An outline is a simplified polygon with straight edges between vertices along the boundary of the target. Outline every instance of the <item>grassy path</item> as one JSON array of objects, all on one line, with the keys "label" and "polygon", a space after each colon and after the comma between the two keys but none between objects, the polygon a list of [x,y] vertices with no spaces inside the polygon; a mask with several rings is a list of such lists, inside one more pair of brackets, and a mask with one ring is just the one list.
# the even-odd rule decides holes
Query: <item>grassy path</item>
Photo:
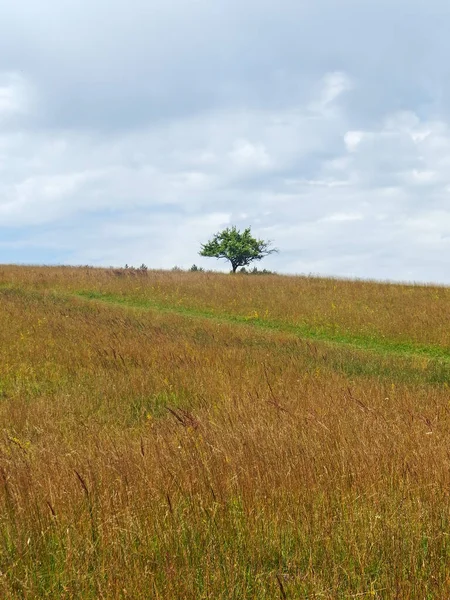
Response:
[{"label": "grassy path", "polygon": [[90,291],[81,291],[71,296],[93,301],[98,301],[125,307],[147,310],[155,310],[191,318],[207,319],[222,323],[228,323],[251,326],[257,328],[292,334],[305,340],[318,341],[350,348],[375,352],[382,355],[391,354],[413,358],[422,358],[446,363],[450,363],[450,349],[435,346],[396,341],[383,338],[364,336],[348,333],[321,331],[307,325],[293,325],[276,321],[230,314],[219,314],[208,311],[202,311],[175,305],[168,305],[149,300],[141,300]]}]

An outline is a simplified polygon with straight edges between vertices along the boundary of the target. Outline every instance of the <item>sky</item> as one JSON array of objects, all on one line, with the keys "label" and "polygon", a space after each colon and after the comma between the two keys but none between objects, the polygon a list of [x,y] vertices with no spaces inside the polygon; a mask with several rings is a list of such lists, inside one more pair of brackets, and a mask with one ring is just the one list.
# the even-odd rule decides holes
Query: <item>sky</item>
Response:
[{"label": "sky", "polygon": [[0,263],[63,264],[105,266],[146,265],[150,268],[189,268],[192,264],[228,271],[227,263],[197,256],[201,244],[226,226],[251,227],[255,236],[273,242],[280,251],[257,265],[284,273],[450,284],[450,5],[447,0],[166,0],[15,0],[0,7]]}]

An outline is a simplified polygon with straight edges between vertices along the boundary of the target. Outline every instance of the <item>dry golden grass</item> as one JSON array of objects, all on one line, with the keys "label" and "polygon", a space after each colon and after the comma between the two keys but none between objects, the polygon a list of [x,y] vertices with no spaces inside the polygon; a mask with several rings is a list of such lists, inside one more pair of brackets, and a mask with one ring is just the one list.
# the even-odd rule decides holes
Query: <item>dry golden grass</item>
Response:
[{"label": "dry golden grass", "polygon": [[[254,312],[269,311],[271,322],[283,324],[303,320],[312,326],[336,305],[338,323],[359,336],[377,336],[445,347],[449,316],[450,298],[447,288],[409,287],[282,277],[251,277],[153,272],[143,275],[92,269],[1,267],[0,272],[0,556],[0,598],[204,599],[351,598],[446,599],[450,597],[450,441],[449,364],[419,356],[402,356],[302,340],[292,332],[219,319],[201,318],[202,313],[249,316]],[[80,291],[100,292],[111,298],[151,301],[160,308],[134,308],[78,297]],[[162,311],[162,306],[185,308],[186,314]],[[370,324],[365,322],[366,306],[375,311]]]},{"label": "dry golden grass", "polygon": [[63,267],[49,269],[45,267],[0,267],[0,283],[42,289],[73,291],[87,290],[142,300],[151,300],[166,305],[211,312],[215,314],[232,314],[293,324],[304,324],[329,332],[337,331],[379,336],[416,343],[432,344],[450,348],[450,288],[434,286],[392,285],[383,283],[326,279],[309,277],[261,276],[238,276],[231,278],[225,274],[149,271],[142,273],[136,270],[79,268]]}]

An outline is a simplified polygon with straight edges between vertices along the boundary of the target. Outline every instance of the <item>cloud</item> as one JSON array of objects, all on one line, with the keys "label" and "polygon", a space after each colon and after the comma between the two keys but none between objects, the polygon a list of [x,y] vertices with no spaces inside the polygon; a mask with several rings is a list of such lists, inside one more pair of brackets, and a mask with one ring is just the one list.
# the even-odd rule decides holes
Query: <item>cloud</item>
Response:
[{"label": "cloud", "polygon": [[247,168],[251,170],[265,170],[271,166],[271,160],[266,148],[263,144],[253,144],[247,140],[237,140],[234,144],[233,150],[229,154],[232,161],[238,168]]},{"label": "cloud", "polygon": [[314,272],[337,275],[450,282],[446,258],[449,249],[450,139],[450,93],[445,56],[450,52],[449,14],[443,0],[430,0],[426,7],[420,0],[370,3],[324,0],[306,4],[291,0],[280,0],[277,6],[267,0],[191,1],[100,0],[94,3],[19,0],[4,7],[0,24],[0,260],[106,264],[147,264],[154,267],[189,266],[194,262],[219,266],[197,256],[199,244],[224,225],[252,226],[258,236],[273,239],[282,252],[266,259],[267,267],[286,272]]},{"label": "cloud", "polygon": [[360,131],[348,131],[344,136],[344,141],[347,148],[350,153],[356,151],[359,145],[364,137],[364,133]]},{"label": "cloud", "polygon": [[310,104],[310,110],[322,113],[331,110],[335,110],[335,101],[345,92],[351,90],[352,86],[352,83],[348,75],[343,72],[338,71],[334,72],[328,73],[324,76],[322,83],[322,90],[317,100]]},{"label": "cloud", "polygon": [[335,222],[340,223],[348,221],[359,221],[363,219],[363,215],[356,213],[334,213],[324,217],[321,221],[330,222]]},{"label": "cloud", "polygon": [[32,111],[33,107],[34,97],[31,86],[27,83],[26,79],[16,72],[0,72],[0,127],[4,127],[12,123],[17,123],[17,119],[25,116]]}]

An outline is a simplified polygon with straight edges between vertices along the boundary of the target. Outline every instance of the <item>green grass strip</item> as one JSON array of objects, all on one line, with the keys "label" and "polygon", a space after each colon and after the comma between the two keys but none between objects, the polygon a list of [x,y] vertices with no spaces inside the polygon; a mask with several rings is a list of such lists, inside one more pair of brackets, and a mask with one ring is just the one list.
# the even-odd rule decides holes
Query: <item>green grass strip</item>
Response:
[{"label": "green grass strip", "polygon": [[[450,386],[450,359],[444,348],[403,344],[384,339],[380,340],[372,337],[330,335],[307,326],[297,326],[275,321],[226,314],[219,315],[210,311],[191,309],[177,305],[170,305],[148,299],[139,299],[92,291],[68,292],[54,289],[48,290],[26,289],[20,286],[9,284],[0,286],[0,298],[2,293],[9,293],[38,301],[45,296],[51,297],[56,301],[70,302],[76,299],[86,301],[86,305],[94,303],[107,304],[121,308],[143,311],[153,311],[164,314],[173,314],[184,318],[206,320],[217,323],[236,325],[264,333],[284,333],[301,340],[318,342],[322,348],[311,348],[311,356],[312,364],[318,364],[323,368],[338,372],[344,373],[349,377],[371,376],[385,380],[427,385]],[[282,348],[288,353],[293,351],[283,343]]]},{"label": "green grass strip", "polygon": [[228,314],[217,314],[210,311],[204,311],[173,305],[162,304],[151,300],[141,300],[92,291],[81,291],[72,295],[74,296],[132,308],[156,310],[160,312],[170,313],[193,318],[208,319],[218,322],[244,325],[291,334],[303,339],[347,346],[356,349],[373,351],[383,355],[394,354],[407,357],[424,358],[436,361],[450,362],[450,350],[437,346],[400,342],[384,338],[370,337],[346,333],[323,331],[313,328],[307,324],[295,325],[264,319]]}]

